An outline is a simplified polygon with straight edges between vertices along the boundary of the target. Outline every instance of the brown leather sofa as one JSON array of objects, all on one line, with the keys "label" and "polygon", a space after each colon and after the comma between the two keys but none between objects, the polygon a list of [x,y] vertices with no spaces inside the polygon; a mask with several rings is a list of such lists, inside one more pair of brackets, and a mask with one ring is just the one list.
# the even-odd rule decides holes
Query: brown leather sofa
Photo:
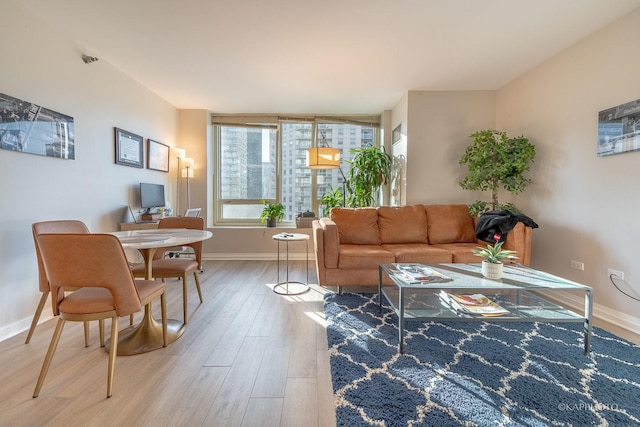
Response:
[{"label": "brown leather sofa", "polygon": [[[467,205],[416,205],[412,206],[365,208],[332,208],[329,218],[316,219],[312,224],[317,275],[320,286],[357,286],[378,284],[379,263],[412,262],[425,264],[448,263],[466,263],[481,262],[480,258],[471,253],[471,248],[488,244],[475,238],[475,220],[469,215]],[[519,223],[508,234],[503,248],[517,251],[518,262],[528,266],[530,262],[532,228]]]}]

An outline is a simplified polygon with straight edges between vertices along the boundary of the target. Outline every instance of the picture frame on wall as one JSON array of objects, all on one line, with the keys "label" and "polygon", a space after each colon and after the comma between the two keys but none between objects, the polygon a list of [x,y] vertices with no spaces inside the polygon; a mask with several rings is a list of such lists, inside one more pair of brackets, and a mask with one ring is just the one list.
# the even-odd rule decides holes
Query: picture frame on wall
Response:
[{"label": "picture frame on wall", "polygon": [[31,102],[0,93],[0,149],[39,155],[69,160],[75,160],[75,134],[73,117],[61,113]]},{"label": "picture frame on wall", "polygon": [[143,152],[143,137],[116,127],[115,130],[115,163],[121,165],[139,168],[143,168],[144,157]]},{"label": "picture frame on wall", "polygon": [[629,102],[599,112],[598,117],[598,141],[597,156],[602,157],[634,151],[640,151],[640,99]]},{"label": "picture frame on wall", "polygon": [[153,170],[165,172],[169,172],[169,153],[170,147],[167,145],[151,139],[148,139],[147,152],[147,168]]}]

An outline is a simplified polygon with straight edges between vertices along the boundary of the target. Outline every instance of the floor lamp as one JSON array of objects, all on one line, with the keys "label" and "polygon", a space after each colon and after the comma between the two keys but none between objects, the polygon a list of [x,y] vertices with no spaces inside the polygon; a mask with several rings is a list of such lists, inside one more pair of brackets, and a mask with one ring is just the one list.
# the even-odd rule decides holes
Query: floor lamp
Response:
[{"label": "floor lamp", "polygon": [[187,209],[190,209],[190,186],[189,188],[190,178],[194,178],[194,160],[191,158],[185,158],[183,161],[184,167],[182,170],[182,177],[187,179],[187,185],[186,189],[187,193]]},{"label": "floor lamp", "polygon": [[313,147],[307,150],[306,161],[307,167],[311,169],[338,169],[343,177],[342,189],[343,197],[343,207],[346,207],[346,190],[348,182],[340,166],[341,151],[337,148],[333,148],[329,146],[323,134],[322,136],[322,146],[317,147]]},{"label": "floor lamp", "polygon": [[176,188],[176,200],[175,211],[174,215],[177,216],[180,208],[180,182],[181,164],[181,160],[186,158],[186,150],[179,148],[173,148],[173,152],[177,159],[177,164],[176,181],[177,179]]}]

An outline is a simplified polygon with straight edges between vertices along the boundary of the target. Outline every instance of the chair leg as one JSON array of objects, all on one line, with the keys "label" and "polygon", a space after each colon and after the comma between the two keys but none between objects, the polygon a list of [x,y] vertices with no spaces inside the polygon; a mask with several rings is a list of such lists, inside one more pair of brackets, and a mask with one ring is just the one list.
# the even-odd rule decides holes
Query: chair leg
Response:
[{"label": "chair leg", "polygon": [[85,321],[83,323],[84,329],[84,333],[85,347],[89,347],[90,333],[89,326],[90,328],[89,322]]},{"label": "chair leg", "polygon": [[200,301],[200,303],[203,303],[203,301],[200,284],[197,272],[194,272],[194,275],[196,286]]},{"label": "chair leg", "polygon": [[47,299],[50,292],[43,292],[37,308],[35,313],[26,339],[25,344],[29,343],[35,329],[37,325],[43,309]]},{"label": "chair leg", "polygon": [[100,343],[100,347],[104,347],[105,346],[104,337],[104,321],[105,320],[101,319],[98,321],[99,329]]},{"label": "chair leg", "polygon": [[161,315],[162,319],[163,341],[163,347],[167,347],[167,324],[166,303],[166,297],[165,293],[162,293],[161,297]]},{"label": "chair leg", "polygon": [[114,316],[111,321],[111,341],[109,353],[108,369],[107,392],[107,398],[110,398],[112,394],[112,388],[116,356],[117,352],[118,338],[118,320],[117,316]]},{"label": "chair leg", "polygon": [[132,314],[134,313],[130,314],[130,326],[133,326],[134,322],[134,314]]},{"label": "chair leg", "polygon": [[188,302],[187,295],[187,278],[186,274],[182,276],[183,286],[183,311],[184,323],[186,326],[187,322],[187,306]]},{"label": "chair leg", "polygon": [[65,322],[62,318],[58,318],[58,321],[42,366],[33,395],[33,398],[37,398],[38,396],[49,368],[59,341]]}]

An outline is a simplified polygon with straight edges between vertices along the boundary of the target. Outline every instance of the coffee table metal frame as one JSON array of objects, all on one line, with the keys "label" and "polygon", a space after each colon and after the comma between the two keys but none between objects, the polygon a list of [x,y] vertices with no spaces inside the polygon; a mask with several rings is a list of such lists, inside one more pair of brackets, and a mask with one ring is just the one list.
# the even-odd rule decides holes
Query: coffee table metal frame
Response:
[{"label": "coffee table metal frame", "polygon": [[[299,295],[305,293],[310,290],[309,283],[309,256],[308,243],[310,238],[308,234],[292,233],[281,233],[271,237],[278,242],[277,253],[277,277],[276,284],[273,288],[273,292],[283,295]],[[289,242],[300,242],[305,240],[306,248],[306,283],[298,281],[289,281]],[[286,246],[286,279],[284,282],[280,282],[280,242],[285,242]],[[296,284],[300,289],[295,291],[291,291],[288,286],[291,284]]]},{"label": "coffee table metal frame", "polygon": [[[451,278],[451,281],[425,284],[421,283],[411,283],[396,275],[394,264],[380,264],[378,294],[381,311],[383,294],[399,318],[399,352],[404,353],[404,330],[406,321],[459,321],[494,322],[582,322],[584,326],[584,353],[589,354],[592,331],[593,289],[589,287],[543,272],[517,264],[505,264],[503,278],[499,280],[486,279],[481,274],[481,264],[436,264],[428,266]],[[440,300],[438,295],[441,290],[463,294],[481,293],[495,300],[511,313],[501,316],[488,316],[472,315],[456,311]],[[584,313],[580,315],[547,299],[551,291],[575,291],[584,292]],[[392,279],[393,286],[383,285],[383,273]]]}]

